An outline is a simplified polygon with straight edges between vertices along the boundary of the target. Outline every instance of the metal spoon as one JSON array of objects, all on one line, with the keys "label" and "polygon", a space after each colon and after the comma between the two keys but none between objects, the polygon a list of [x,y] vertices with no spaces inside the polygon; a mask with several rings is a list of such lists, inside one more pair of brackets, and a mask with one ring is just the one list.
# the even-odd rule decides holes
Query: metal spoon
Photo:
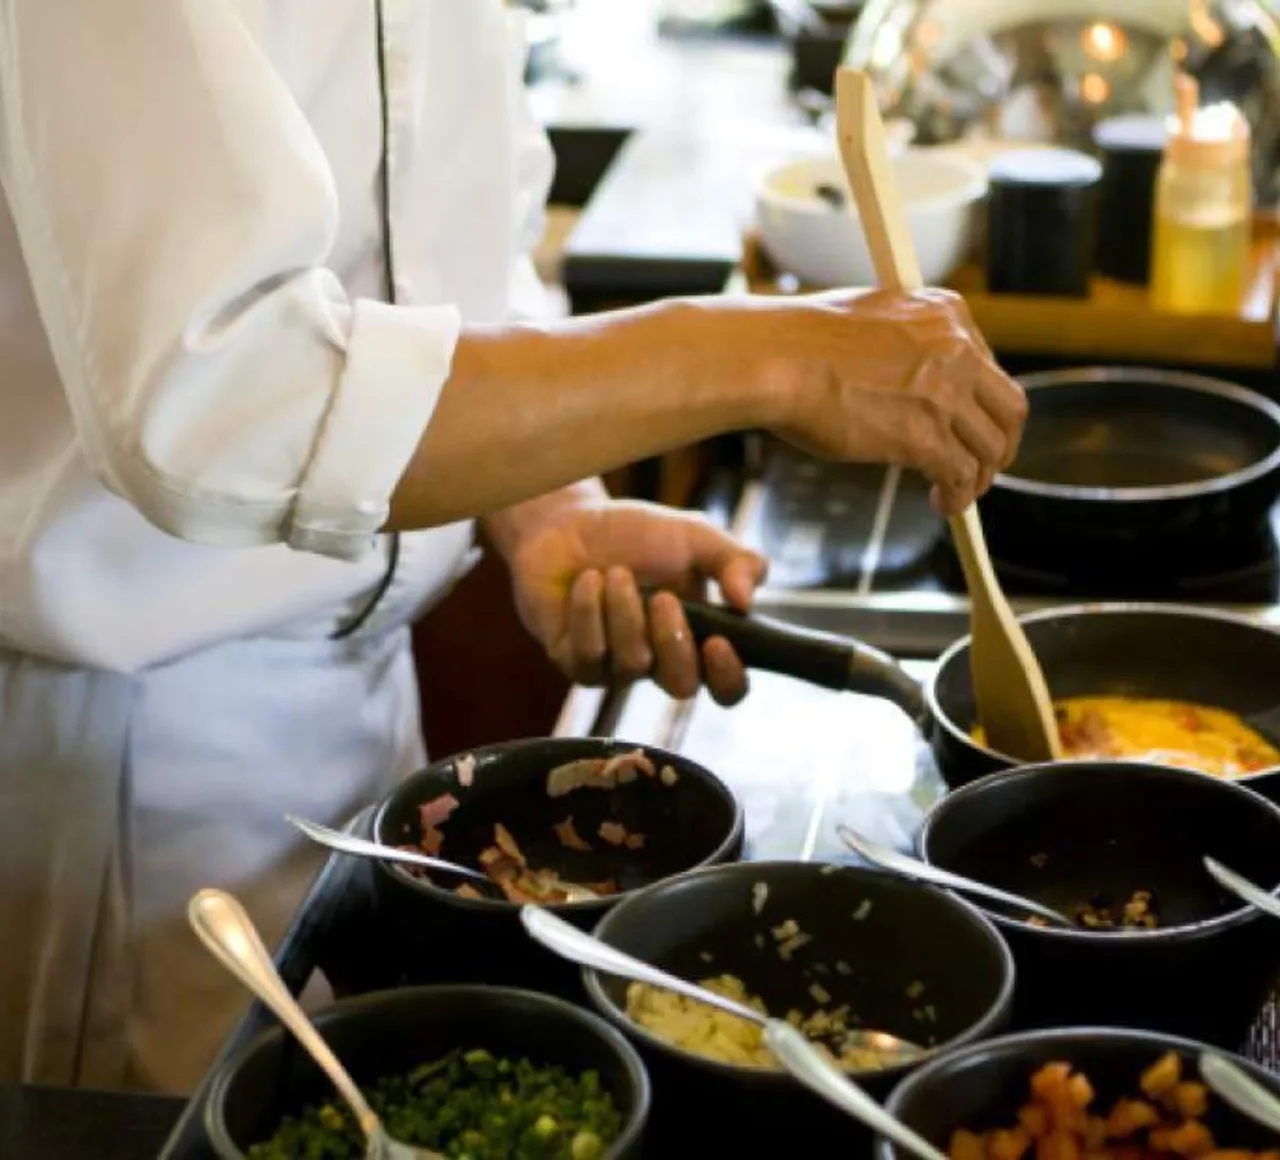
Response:
[{"label": "metal spoon", "polygon": [[1199,1070],[1204,1081],[1222,1100],[1244,1115],[1270,1130],[1280,1133],[1280,1098],[1265,1088],[1228,1059],[1211,1052],[1203,1052],[1199,1058]]},{"label": "metal spoon", "polygon": [[1256,908],[1276,917],[1280,917],[1280,900],[1246,878],[1210,857],[1204,857],[1203,863],[1207,871],[1222,886]]},{"label": "metal spoon", "polygon": [[406,1145],[392,1139],[364,1098],[360,1090],[285,986],[247,913],[237,900],[221,890],[205,889],[195,894],[187,905],[190,924],[209,950],[253,993],[274,1012],[331,1081],[349,1107],[367,1141],[365,1160],[445,1160],[441,1154],[430,1150]]},{"label": "metal spoon", "polygon": [[[888,1113],[845,1075],[835,1062],[818,1050],[799,1029],[784,1021],[763,1016],[758,1011],[672,975],[612,947],[545,910],[527,905],[519,914],[528,933],[540,944],[571,962],[672,991],[720,1009],[763,1027],[764,1041],[784,1068],[797,1080],[846,1113],[923,1160],[946,1160],[943,1154]],[[886,1033],[864,1032],[864,1045],[909,1059],[923,1054],[923,1049]]]},{"label": "metal spoon", "polygon": [[1042,904],[950,872],[913,858],[864,837],[843,824],[838,824],[835,829],[842,840],[851,850],[879,867],[915,880],[974,894],[1000,902],[1012,908],[1024,910],[1066,927],[1077,926],[1069,918],[1057,911]]},{"label": "metal spoon", "polygon": [[[306,836],[329,849],[350,855],[399,863],[456,875],[465,879],[485,892],[487,896],[506,901],[506,896],[490,878],[482,872],[425,854],[400,849],[364,839],[286,813],[286,820]],[[595,901],[601,896],[586,886],[560,881],[559,885],[566,893],[568,902]]]}]

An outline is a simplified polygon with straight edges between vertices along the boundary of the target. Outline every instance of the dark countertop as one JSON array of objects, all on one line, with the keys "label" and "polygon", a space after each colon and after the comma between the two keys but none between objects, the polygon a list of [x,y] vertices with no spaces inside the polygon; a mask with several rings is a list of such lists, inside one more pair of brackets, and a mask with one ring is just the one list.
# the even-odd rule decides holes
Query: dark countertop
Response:
[{"label": "dark countertop", "polygon": [[38,1087],[0,1087],[0,1157],[4,1160],[154,1160],[182,1110],[185,1101],[163,1097]]}]

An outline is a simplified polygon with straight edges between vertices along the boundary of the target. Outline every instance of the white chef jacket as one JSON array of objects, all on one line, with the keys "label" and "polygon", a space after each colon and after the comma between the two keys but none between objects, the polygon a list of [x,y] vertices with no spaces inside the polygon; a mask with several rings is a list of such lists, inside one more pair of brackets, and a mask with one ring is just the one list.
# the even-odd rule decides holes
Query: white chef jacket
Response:
[{"label": "white chef jacket", "polygon": [[[389,203],[398,306],[384,305],[379,182],[382,112],[373,0],[0,0],[0,627],[0,644],[34,655],[125,672],[328,609],[350,597],[354,608],[384,573],[385,551],[375,534],[387,516],[389,495],[421,437],[447,375],[460,321],[496,321],[508,315],[519,289],[537,285],[526,256],[537,238],[552,168],[549,146],[523,101],[523,45],[501,0],[384,0],[389,131]],[[457,569],[461,538],[432,562],[442,583]]]},{"label": "white chef jacket", "polygon": [[[522,102],[523,38],[501,0],[384,0],[381,61],[374,0],[0,0],[0,932],[0,1079],[187,1090],[197,1081],[244,1003],[244,990],[202,950],[183,921],[185,901],[198,886],[222,885],[244,900],[269,945],[281,938],[321,858],[281,820],[286,810],[339,826],[423,760],[408,620],[459,571],[471,545],[468,524],[402,536],[401,566],[374,618],[343,639],[330,639],[382,586],[388,554],[380,528],[393,486],[431,417],[461,324],[540,310],[529,253],[553,169],[548,144]],[[385,91],[394,306],[385,305],[380,166]]]}]

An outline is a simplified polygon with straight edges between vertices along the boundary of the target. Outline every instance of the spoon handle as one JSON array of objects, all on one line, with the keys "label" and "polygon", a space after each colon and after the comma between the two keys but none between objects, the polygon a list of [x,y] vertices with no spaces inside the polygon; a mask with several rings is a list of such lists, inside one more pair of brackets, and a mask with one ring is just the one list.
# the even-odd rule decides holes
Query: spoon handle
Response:
[{"label": "spoon handle", "polygon": [[753,1009],[661,970],[605,943],[546,910],[532,905],[524,905],[520,913],[521,921],[532,938],[553,952],[580,965],[668,990],[716,1007],[762,1026],[766,1024],[766,1017]]},{"label": "spoon handle", "polygon": [[1033,913],[1064,926],[1074,926],[1066,916],[1042,904],[950,872],[917,859],[906,856],[897,851],[865,838],[843,824],[837,824],[836,829],[843,842],[854,852],[882,868],[909,878],[946,888],[986,897],[1010,907]]},{"label": "spoon handle", "polygon": [[281,979],[248,914],[235,898],[221,890],[205,889],[193,895],[188,906],[188,920],[203,943],[246,987],[274,1012],[329,1078],[353,1112],[366,1138],[373,1138],[382,1132],[381,1124],[352,1079],[302,1010]]},{"label": "spoon handle", "polygon": [[764,1037],[766,1044],[791,1075],[822,1098],[923,1160],[948,1160],[941,1152],[897,1120],[851,1080],[796,1028],[781,1020],[771,1019],[766,1022]]},{"label": "spoon handle", "polygon": [[432,869],[490,884],[490,880],[483,873],[440,859],[408,850],[402,850],[338,831],[314,822],[286,813],[286,820],[306,836],[318,843],[337,852]]},{"label": "spoon handle", "polygon": [[1216,1053],[1204,1052],[1199,1059],[1200,1074],[1211,1089],[1225,1102],[1263,1126],[1280,1133],[1280,1098],[1268,1091],[1236,1065]]},{"label": "spoon handle", "polygon": [[1219,884],[1256,908],[1276,917],[1280,917],[1280,899],[1268,893],[1246,878],[1210,857],[1204,857],[1203,863],[1208,872]]}]

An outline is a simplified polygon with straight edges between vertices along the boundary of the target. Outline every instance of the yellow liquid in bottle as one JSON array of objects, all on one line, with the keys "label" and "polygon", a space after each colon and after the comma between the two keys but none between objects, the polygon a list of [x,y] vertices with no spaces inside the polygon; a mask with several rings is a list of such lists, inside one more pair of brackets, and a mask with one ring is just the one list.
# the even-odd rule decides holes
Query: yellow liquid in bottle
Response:
[{"label": "yellow liquid in bottle", "polygon": [[1189,314],[1238,314],[1244,300],[1252,227],[1247,217],[1225,225],[1207,225],[1162,217],[1156,223],[1153,262],[1153,300],[1158,308],[1171,312]]}]

